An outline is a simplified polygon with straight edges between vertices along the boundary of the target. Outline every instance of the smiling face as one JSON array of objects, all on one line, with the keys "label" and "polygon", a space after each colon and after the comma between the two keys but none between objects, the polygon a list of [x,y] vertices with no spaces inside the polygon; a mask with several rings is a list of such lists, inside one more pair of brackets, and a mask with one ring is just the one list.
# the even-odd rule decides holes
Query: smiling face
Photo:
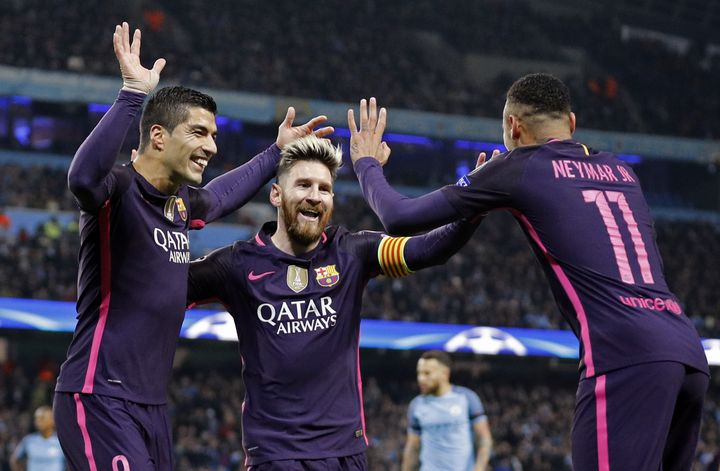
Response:
[{"label": "smiling face", "polygon": [[158,125],[159,130],[162,134],[163,148],[163,163],[167,170],[171,181],[176,184],[183,184],[187,183],[198,185],[202,182],[202,174],[209,161],[217,152],[217,147],[215,141],[217,134],[217,127],[214,113],[200,107],[190,107],[187,112],[187,119],[179,124],[170,132]]},{"label": "smiling face", "polygon": [[271,203],[278,208],[278,231],[285,231],[289,239],[296,244],[307,246],[318,242],[324,229],[329,222],[333,209],[333,181],[330,171],[326,165],[318,161],[312,160],[301,160],[294,163],[290,169],[280,177],[278,182],[273,185],[271,192]]}]

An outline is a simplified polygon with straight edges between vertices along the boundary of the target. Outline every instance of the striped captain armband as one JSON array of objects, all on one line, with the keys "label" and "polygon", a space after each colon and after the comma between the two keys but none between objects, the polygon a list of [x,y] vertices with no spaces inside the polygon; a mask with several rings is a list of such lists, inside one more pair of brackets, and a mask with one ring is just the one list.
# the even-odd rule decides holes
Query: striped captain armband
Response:
[{"label": "striped captain armband", "polygon": [[410,237],[395,237],[385,236],[380,242],[378,249],[378,261],[383,272],[387,277],[397,278],[405,276],[413,272],[408,267],[405,260],[404,253],[405,246]]}]

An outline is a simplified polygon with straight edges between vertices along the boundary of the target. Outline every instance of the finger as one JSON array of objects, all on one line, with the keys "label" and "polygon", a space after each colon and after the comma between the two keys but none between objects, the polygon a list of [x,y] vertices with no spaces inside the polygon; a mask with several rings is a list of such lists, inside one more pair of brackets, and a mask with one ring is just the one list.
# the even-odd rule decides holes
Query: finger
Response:
[{"label": "finger", "polygon": [[382,148],[386,159],[389,158],[389,157],[391,153],[391,149],[387,143],[388,142],[382,142]]},{"label": "finger", "polygon": [[122,29],[120,25],[116,25],[115,30],[113,34],[113,47],[116,54],[117,55],[121,54],[122,48]]},{"label": "finger", "polygon": [[377,124],[375,129],[378,133],[382,134],[384,132],[386,125],[387,115],[387,111],[384,107],[382,108],[381,108]]},{"label": "finger", "polygon": [[484,152],[480,152],[477,159],[476,164],[476,168],[479,167],[485,163],[486,159],[486,153]]},{"label": "finger", "polygon": [[377,123],[377,103],[375,97],[371,97],[369,101],[369,120],[368,125],[370,130],[375,131]]},{"label": "finger", "polygon": [[367,101],[363,98],[360,102],[360,129],[361,133],[364,130],[368,129]]},{"label": "finger", "polygon": [[348,126],[352,137],[358,133],[354,116],[354,112],[353,109],[349,109],[347,114]]},{"label": "finger", "polygon": [[129,52],[130,50],[129,33],[129,26],[127,22],[123,22],[122,25],[122,43],[123,51],[125,52]]},{"label": "finger", "polygon": [[492,153],[492,157],[494,157],[502,153],[501,152],[501,151],[497,149],[494,149]]},{"label": "finger", "polygon": [[295,111],[294,107],[290,106],[287,111],[286,115],[283,121],[280,126],[289,128],[292,127],[293,122],[295,118]]},{"label": "finger", "polygon": [[327,117],[325,115],[321,115],[314,118],[313,118],[305,124],[310,130],[314,129],[318,125],[327,121]]},{"label": "finger", "polygon": [[327,126],[329,127],[324,127],[314,131],[315,136],[320,137],[318,138],[323,138],[330,135],[335,131],[333,127],[331,126]]},{"label": "finger", "polygon": [[141,42],[141,33],[140,29],[135,29],[131,45],[131,53],[135,55],[139,56],[140,52]]},{"label": "finger", "polygon": [[152,70],[159,75],[160,75],[166,64],[166,60],[163,58],[161,58],[156,60],[153,66]]}]

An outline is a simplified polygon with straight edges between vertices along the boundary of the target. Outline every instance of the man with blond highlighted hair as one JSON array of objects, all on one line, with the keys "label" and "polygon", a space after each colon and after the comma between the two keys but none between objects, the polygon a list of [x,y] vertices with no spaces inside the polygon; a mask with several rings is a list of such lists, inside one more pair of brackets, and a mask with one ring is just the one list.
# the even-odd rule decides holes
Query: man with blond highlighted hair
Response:
[{"label": "man with blond highlighted hair", "polygon": [[[422,236],[396,238],[369,231],[353,233],[342,227],[327,226],[333,211],[333,184],[341,159],[341,150],[327,141],[308,135],[282,149],[276,182],[271,186],[270,203],[277,208],[277,222],[267,222],[252,240],[232,244],[190,264],[189,301],[216,299],[226,305],[236,324],[246,393],[243,410],[243,443],[248,469],[253,471],[330,469],[335,470],[363,470],[367,468],[364,453],[368,443],[365,430],[359,362],[359,339],[362,292],[370,278],[379,275],[398,277],[419,269],[444,262],[470,238],[479,221],[453,223]],[[377,151],[389,154],[390,149],[385,145]]]}]

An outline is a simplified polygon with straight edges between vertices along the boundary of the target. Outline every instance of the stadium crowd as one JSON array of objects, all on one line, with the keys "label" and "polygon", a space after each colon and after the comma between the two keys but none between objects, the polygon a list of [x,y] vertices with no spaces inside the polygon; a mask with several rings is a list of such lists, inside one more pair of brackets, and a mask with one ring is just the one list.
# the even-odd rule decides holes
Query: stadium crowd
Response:
[{"label": "stadium crowd", "polygon": [[[0,40],[0,64],[91,74],[116,75],[116,65],[107,53],[112,27],[123,18],[144,29],[143,54],[147,57],[165,56],[169,61],[163,78],[185,84],[355,103],[360,96],[376,95],[391,107],[480,116],[496,117],[502,108],[503,93],[515,77],[501,73],[479,82],[465,62],[468,54],[491,55],[517,59],[550,61],[570,70],[563,78],[570,84],[582,127],[621,131],[718,138],[719,119],[713,111],[720,101],[720,93],[715,86],[720,66],[711,46],[697,39],[681,51],[654,36],[623,35],[625,22],[615,20],[610,9],[591,14],[574,11],[549,13],[527,1],[500,2],[492,0],[469,3],[424,0],[409,8],[400,0],[381,2],[353,1],[318,9],[307,9],[289,0],[272,3],[220,0],[210,12],[201,4],[187,0],[108,6],[101,1],[69,2],[59,12],[50,0],[19,0],[0,4],[0,27],[6,32]],[[678,87],[695,91],[691,94],[674,93]],[[457,24],[473,25],[458,29]],[[533,41],[516,41],[522,37]]]},{"label": "stadium crowd", "polygon": [[[494,438],[494,452],[491,462],[493,471],[569,471],[570,439],[569,433],[574,401],[573,381],[543,381],[528,379],[486,378],[474,361],[454,372],[453,381],[470,387],[478,392],[485,406]],[[169,391],[177,467],[181,471],[238,471],[244,458],[241,443],[240,411],[244,391],[238,370],[226,370],[209,366],[205,368],[185,368],[175,372]],[[413,370],[410,366],[403,374],[390,374],[368,368],[363,372],[365,413],[370,447],[367,454],[369,469],[381,471],[398,471],[405,439],[407,405],[418,390],[412,377]],[[37,406],[51,403],[55,376],[55,365],[46,361],[40,365],[19,365],[8,360],[0,365],[0,471],[9,470],[8,459],[20,439],[32,430],[32,412]],[[711,398],[717,397],[718,387],[716,383],[709,392],[695,471],[718,470],[708,466],[720,453],[717,439],[720,433],[720,404]],[[385,362],[403,362],[390,356],[400,354],[386,353]]]},{"label": "stadium crowd", "polygon": [[[465,248],[445,265],[416,273],[403,279],[375,278],[369,283],[364,302],[366,317],[396,320],[539,328],[567,328],[556,307],[545,279],[518,227],[507,213],[491,213]],[[54,218],[37,227],[18,231],[0,230],[0,296],[66,300],[74,300],[78,244],[77,223],[64,226]],[[720,227],[711,223],[658,220],[656,224],[658,243],[665,263],[668,282],[703,336],[720,337],[720,324],[717,320],[720,303],[720,275],[713,265],[720,257]],[[0,175],[8,176],[8,191],[2,191],[0,206],[15,206],[68,209],[74,205],[57,181],[64,182],[64,172],[60,170],[24,170],[8,164],[0,166]],[[338,193],[333,223],[356,229],[382,230],[378,221],[361,197]],[[254,221],[251,213],[241,210],[224,221],[248,224],[254,229],[264,221]],[[51,189],[42,199],[29,193],[30,189]],[[266,202],[266,194],[258,194],[256,201]]]}]

